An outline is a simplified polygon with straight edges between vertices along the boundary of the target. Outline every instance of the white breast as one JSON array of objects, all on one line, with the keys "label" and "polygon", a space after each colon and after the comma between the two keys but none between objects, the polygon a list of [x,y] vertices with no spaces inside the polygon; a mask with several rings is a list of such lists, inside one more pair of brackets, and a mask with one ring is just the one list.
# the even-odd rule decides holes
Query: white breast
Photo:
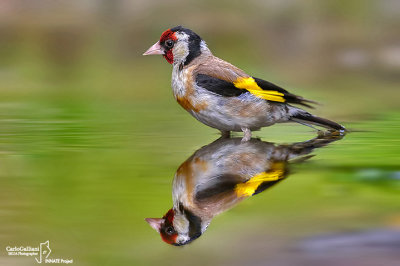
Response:
[{"label": "white breast", "polygon": [[[183,68],[181,71],[178,64],[174,64],[172,74],[172,80],[171,84],[174,96],[178,101],[183,98],[191,105],[192,109],[182,106],[194,117],[201,122],[211,127],[224,131],[241,131],[242,127],[248,128],[255,131],[261,127],[270,125],[280,120],[284,113],[284,106],[277,104],[271,104],[264,100],[249,93],[243,94],[237,97],[223,97],[194,84],[192,75],[194,66]],[[277,117],[272,116],[276,113]]]},{"label": "white breast", "polygon": [[185,95],[186,91],[185,85],[188,79],[188,69],[182,69],[180,72],[179,68],[179,64],[174,64],[172,73],[171,84],[173,91],[173,93],[176,100],[178,97],[182,97]]}]

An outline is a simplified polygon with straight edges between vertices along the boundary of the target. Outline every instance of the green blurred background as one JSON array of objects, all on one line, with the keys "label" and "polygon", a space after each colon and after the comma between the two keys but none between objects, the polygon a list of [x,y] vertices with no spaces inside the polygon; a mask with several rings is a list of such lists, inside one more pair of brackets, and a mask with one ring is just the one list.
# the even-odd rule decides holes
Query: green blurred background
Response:
[{"label": "green blurred background", "polygon": [[[0,0],[0,265],[35,265],[35,259],[7,256],[5,246],[37,245],[49,239],[53,257],[73,258],[76,265],[267,265],[314,265],[314,255],[289,249],[308,237],[347,232],[366,232],[377,229],[394,230],[400,226],[400,143],[398,135],[400,131],[400,2],[395,0],[303,1],[296,0],[202,1],[103,0],[69,1],[35,0]],[[205,39],[214,54],[236,65],[255,76],[267,79],[295,93],[322,103],[313,113],[338,121],[354,131],[328,147],[315,151],[316,156],[303,165],[294,165],[293,174],[279,185],[242,203],[234,209],[216,218],[202,237],[187,247],[179,248],[166,245],[144,221],[145,217],[160,217],[172,206],[171,183],[177,167],[197,149],[218,138],[218,132],[199,123],[184,111],[173,98],[170,86],[171,66],[161,57],[143,57],[142,53],[157,40],[164,30],[177,25],[189,27]],[[279,125],[256,132],[265,142],[288,143],[310,139],[316,133],[301,125]],[[385,256],[387,265],[399,259],[398,255]],[[361,257],[351,265],[364,265]]]}]

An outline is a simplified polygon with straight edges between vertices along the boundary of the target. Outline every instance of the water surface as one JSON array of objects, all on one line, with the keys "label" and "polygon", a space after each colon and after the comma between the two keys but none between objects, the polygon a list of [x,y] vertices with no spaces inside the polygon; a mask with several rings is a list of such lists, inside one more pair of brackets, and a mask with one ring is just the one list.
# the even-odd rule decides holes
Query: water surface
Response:
[{"label": "water surface", "polygon": [[[400,182],[398,125],[400,113],[386,113],[373,120],[346,124],[352,131],[342,139],[310,152],[313,156],[302,162],[290,164],[290,177],[260,194],[250,197],[233,208],[215,217],[204,235],[186,247],[175,247],[165,244],[154,230],[145,222],[143,218],[161,216],[172,206],[171,187],[174,175],[178,167],[197,150],[219,138],[217,132],[198,123],[178,108],[156,107],[150,110],[143,105],[102,105],[82,103],[54,103],[34,101],[30,103],[10,103],[1,105],[0,171],[0,242],[4,245],[33,245],[49,240],[53,256],[71,258],[79,265],[172,264],[174,260],[196,258],[194,264],[212,263],[226,265],[261,264],[267,261],[277,265],[299,260],[311,264],[317,256],[322,261],[333,260],[326,252],[311,248],[313,239],[329,239],[352,233],[360,235],[378,231],[393,232],[400,226],[399,197]],[[300,125],[287,124],[266,128],[254,135],[263,141],[279,145],[305,141],[316,137],[316,132]],[[389,241],[377,254],[385,254],[388,264],[399,258],[398,246]],[[6,265],[32,265],[36,263],[32,258],[10,257],[2,253],[1,262]],[[364,251],[361,244],[359,250],[346,253],[349,258],[359,260]]]}]

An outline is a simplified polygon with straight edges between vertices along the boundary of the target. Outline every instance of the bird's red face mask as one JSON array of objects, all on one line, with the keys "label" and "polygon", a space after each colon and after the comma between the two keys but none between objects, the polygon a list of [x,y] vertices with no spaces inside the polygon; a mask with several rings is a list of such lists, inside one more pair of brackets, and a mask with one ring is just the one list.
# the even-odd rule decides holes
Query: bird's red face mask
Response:
[{"label": "bird's red face mask", "polygon": [[171,209],[162,217],[164,218],[147,218],[145,219],[153,229],[160,233],[162,240],[167,243],[172,245],[176,245],[178,234],[174,229],[173,227],[174,213],[173,209]]},{"label": "bird's red face mask", "polygon": [[171,64],[172,64],[174,60],[173,55],[172,49],[174,45],[177,40],[177,38],[174,32],[169,29],[168,28],[161,36],[159,41],[157,42],[146,51],[143,55],[151,55],[162,54],[167,61]]}]

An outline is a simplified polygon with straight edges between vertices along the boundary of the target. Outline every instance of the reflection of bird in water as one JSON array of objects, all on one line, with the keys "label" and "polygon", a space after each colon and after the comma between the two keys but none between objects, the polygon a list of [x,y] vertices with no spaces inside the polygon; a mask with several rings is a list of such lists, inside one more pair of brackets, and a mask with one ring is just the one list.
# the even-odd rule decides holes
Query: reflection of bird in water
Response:
[{"label": "reflection of bird in water", "polygon": [[[198,150],[178,168],[173,181],[173,208],[166,213],[163,218],[147,218],[146,220],[154,229],[158,231],[165,242],[177,246],[187,244],[202,235],[207,228],[214,216],[231,208],[246,198],[261,192],[284,179],[288,174],[288,161],[297,157],[308,154],[315,148],[321,147],[340,138],[331,135],[312,139],[308,141],[286,145],[276,145],[252,138],[249,142],[241,142],[240,138],[219,139],[208,145]],[[306,156],[301,159],[306,159],[311,156]]]}]

